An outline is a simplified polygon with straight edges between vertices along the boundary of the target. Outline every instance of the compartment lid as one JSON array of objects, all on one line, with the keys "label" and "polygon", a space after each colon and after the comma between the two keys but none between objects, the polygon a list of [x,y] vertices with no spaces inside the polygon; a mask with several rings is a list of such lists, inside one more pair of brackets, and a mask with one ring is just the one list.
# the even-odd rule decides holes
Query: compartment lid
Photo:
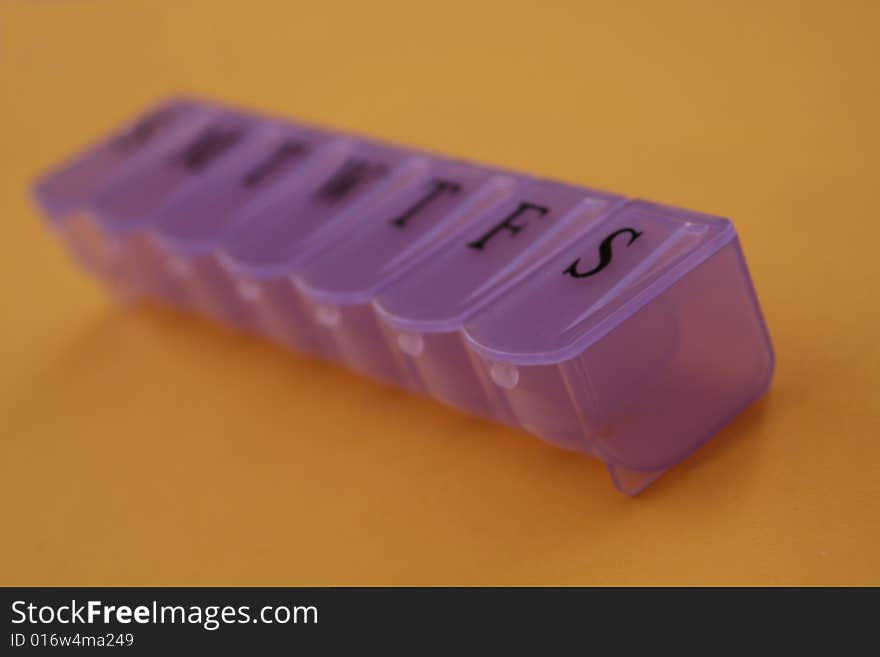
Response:
[{"label": "compartment lid", "polygon": [[577,355],[647,303],[678,279],[735,237],[733,226],[728,220],[642,201],[634,201],[597,223],[574,243],[559,250],[521,283],[468,321],[465,328],[467,338],[475,349],[491,360],[521,364],[541,364],[561,362]]},{"label": "compartment lid", "polygon": [[185,134],[188,125],[208,112],[206,108],[189,99],[175,98],[157,105],[128,123],[104,140],[44,175],[37,182],[34,188],[35,199],[48,215],[56,220],[86,204],[95,195],[113,181],[127,172],[129,168],[154,155]]}]

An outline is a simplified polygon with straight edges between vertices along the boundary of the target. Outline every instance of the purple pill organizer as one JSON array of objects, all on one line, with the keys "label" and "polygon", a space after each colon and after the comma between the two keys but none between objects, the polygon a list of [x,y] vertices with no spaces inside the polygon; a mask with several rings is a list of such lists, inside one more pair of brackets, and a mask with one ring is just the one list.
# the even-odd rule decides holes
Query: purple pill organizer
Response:
[{"label": "purple pill organizer", "polygon": [[41,178],[34,188],[37,201],[76,259],[124,298],[154,297],[299,350],[338,362],[381,381],[424,393],[465,411],[521,428],[555,445],[591,455],[606,463],[617,489],[633,495],[690,454],[768,389],[773,370],[773,351],[733,224],[728,220],[435,155],[187,99],[175,99],[148,111],[101,143]]}]

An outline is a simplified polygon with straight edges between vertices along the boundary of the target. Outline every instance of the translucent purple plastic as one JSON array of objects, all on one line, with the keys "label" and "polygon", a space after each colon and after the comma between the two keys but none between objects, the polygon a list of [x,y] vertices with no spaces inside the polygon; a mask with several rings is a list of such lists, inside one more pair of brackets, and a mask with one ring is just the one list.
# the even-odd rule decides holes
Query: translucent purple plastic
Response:
[{"label": "translucent purple plastic", "polygon": [[154,108],[81,156],[49,173],[35,184],[35,198],[76,259],[124,298],[154,297],[306,352],[340,362],[376,379],[421,392],[460,409],[524,429],[557,446],[595,456],[607,464],[618,490],[633,495],[688,455],[767,390],[773,371],[773,352],[733,225],[728,220],[520,174],[191,100],[176,99]]}]

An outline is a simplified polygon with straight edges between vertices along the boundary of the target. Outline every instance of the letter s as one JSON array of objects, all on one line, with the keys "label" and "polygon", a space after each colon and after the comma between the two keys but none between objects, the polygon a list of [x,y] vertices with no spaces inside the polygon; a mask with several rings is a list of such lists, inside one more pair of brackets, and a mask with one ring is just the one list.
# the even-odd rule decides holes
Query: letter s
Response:
[{"label": "letter s", "polygon": [[24,601],[20,600],[13,602],[12,607],[13,612],[19,615],[20,620],[15,620],[13,617],[12,624],[19,624],[24,623],[27,619],[26,614],[20,608],[16,608],[26,605]]},{"label": "letter s", "polygon": [[577,258],[563,273],[576,278],[583,278],[595,275],[600,272],[609,265],[613,257],[612,248],[612,242],[618,235],[626,233],[631,236],[626,246],[631,246],[642,233],[632,228],[622,228],[608,235],[601,243],[599,247],[600,262],[597,266],[590,270],[585,272],[579,272],[577,268],[581,259]]}]

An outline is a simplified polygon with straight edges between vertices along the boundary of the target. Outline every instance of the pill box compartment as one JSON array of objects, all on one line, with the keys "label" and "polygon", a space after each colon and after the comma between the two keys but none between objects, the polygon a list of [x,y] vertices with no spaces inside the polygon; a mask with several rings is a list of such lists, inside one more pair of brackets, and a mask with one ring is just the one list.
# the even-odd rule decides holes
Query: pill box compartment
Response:
[{"label": "pill box compartment", "polygon": [[98,194],[171,145],[187,139],[198,123],[210,110],[190,99],[174,98],[160,103],[114,132],[106,139],[53,169],[37,181],[34,187],[34,197],[49,224],[78,263],[107,282],[109,286],[121,296],[126,296],[128,291],[118,272],[124,263],[123,250],[118,240],[101,229],[88,208]]},{"label": "pill box compartment", "polygon": [[473,317],[465,327],[466,338],[485,374],[503,394],[517,426],[561,447],[594,455],[606,463],[619,490],[632,495],[694,451],[737,414],[766,391],[773,371],[773,352],[733,225],[727,220],[638,201],[631,203],[599,224],[572,245],[557,252],[525,282]]}]

